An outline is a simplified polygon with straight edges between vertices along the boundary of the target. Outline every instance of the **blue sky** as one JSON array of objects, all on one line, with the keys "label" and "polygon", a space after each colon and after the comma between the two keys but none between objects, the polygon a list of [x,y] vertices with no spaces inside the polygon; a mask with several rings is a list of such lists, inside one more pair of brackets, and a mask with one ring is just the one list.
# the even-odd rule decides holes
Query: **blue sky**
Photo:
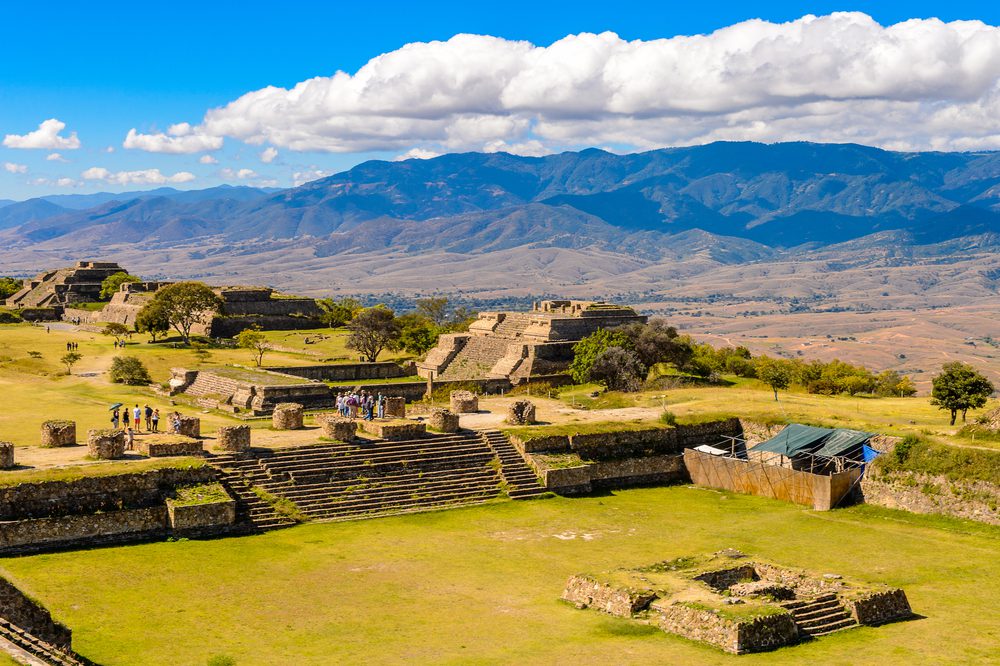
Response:
[{"label": "blue sky", "polygon": [[[0,136],[29,134],[48,118],[66,123],[60,137],[76,133],[81,145],[77,149],[0,147],[0,186],[0,198],[22,199],[43,194],[150,188],[157,177],[120,175],[157,169],[160,175],[188,174],[172,184],[184,188],[207,187],[225,182],[289,185],[295,180],[343,169],[371,157],[391,159],[416,148],[423,155],[491,146],[531,155],[590,144],[625,150],[695,142],[712,137],[741,138],[739,113],[702,108],[661,115],[656,126],[628,124],[649,118],[647,112],[594,111],[591,116],[573,114],[578,102],[556,110],[529,108],[494,114],[485,120],[478,100],[475,132],[454,130],[455,122],[427,128],[436,107],[416,112],[419,122],[398,109],[385,112],[391,118],[405,117],[407,127],[389,135],[371,126],[387,116],[352,120],[348,128],[309,126],[306,139],[295,138],[298,120],[277,128],[273,119],[258,119],[255,130],[227,129],[242,125],[232,113],[211,130],[223,138],[222,149],[179,153],[123,148],[128,130],[154,137],[176,123],[201,124],[206,111],[268,86],[288,88],[311,77],[329,77],[339,70],[353,74],[372,58],[416,42],[446,40],[459,33],[487,35],[546,47],[572,34],[612,31],[623,40],[653,40],[706,33],[754,18],[780,23],[836,11],[862,11],[885,27],[911,18],[974,19],[1000,25],[1000,3],[974,2],[737,3],[537,2],[509,1],[501,4],[460,2],[300,3],[247,2],[99,3],[7,3],[4,7],[4,56],[0,63]],[[933,124],[909,115],[901,122],[917,128],[897,136],[856,133],[886,147],[936,147]],[[826,138],[800,118],[795,125],[762,133],[760,122],[773,129],[780,125],[774,113],[747,121],[746,139]],[[677,129],[689,114],[716,114],[720,120],[695,132]],[[940,145],[946,149],[992,147],[986,138],[960,135]],[[960,89],[952,96],[965,104],[972,94],[988,112],[987,92]],[[907,84],[898,98],[888,94],[893,104],[911,104],[916,84]],[[993,70],[985,65],[968,76],[988,86]],[[466,52],[456,46],[440,57],[461,59]],[[278,153],[269,163],[260,157],[269,146]],[[481,126],[503,120],[507,125],[487,131]],[[587,49],[566,56],[574,62]],[[447,83],[448,73],[433,73]],[[207,154],[217,163],[201,163]],[[846,128],[836,138],[853,134]]]}]

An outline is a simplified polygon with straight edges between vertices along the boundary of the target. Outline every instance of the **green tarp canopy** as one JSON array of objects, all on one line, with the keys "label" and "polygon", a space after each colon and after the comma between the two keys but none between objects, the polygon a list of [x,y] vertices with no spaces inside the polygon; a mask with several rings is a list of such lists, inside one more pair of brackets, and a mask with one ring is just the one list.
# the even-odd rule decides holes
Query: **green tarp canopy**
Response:
[{"label": "green tarp canopy", "polygon": [[752,448],[753,452],[770,452],[792,457],[798,454],[810,453],[830,457],[841,455],[869,440],[873,434],[854,430],[821,428],[797,424],[789,424],[778,435]]}]

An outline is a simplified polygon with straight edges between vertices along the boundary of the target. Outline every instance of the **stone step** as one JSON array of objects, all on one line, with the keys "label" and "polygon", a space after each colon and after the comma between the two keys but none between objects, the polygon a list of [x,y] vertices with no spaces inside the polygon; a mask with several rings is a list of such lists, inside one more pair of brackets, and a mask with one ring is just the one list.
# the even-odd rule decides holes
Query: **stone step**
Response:
[{"label": "stone step", "polygon": [[781,602],[779,605],[789,610],[800,608],[808,605],[837,600],[836,594],[829,593],[814,597],[792,600]]},{"label": "stone step", "polygon": [[472,479],[492,479],[495,483],[496,477],[482,468],[464,471],[460,474],[455,474],[449,471],[444,471],[435,473],[403,475],[383,477],[372,477],[364,480],[358,479],[345,480],[327,484],[312,484],[306,487],[295,485],[279,490],[282,495],[294,501],[320,496],[346,492],[354,486],[363,486],[367,484],[374,486],[405,485],[444,480],[455,482]]},{"label": "stone step", "polygon": [[808,629],[826,624],[851,618],[850,614],[843,610],[836,610],[819,615],[814,615],[807,619],[794,618],[797,625],[801,628]]},{"label": "stone step", "polygon": [[314,508],[306,514],[319,520],[363,514],[380,514],[385,511],[395,511],[403,508],[410,509],[421,507],[429,507],[469,500],[479,499],[484,500],[497,498],[498,494],[494,488],[491,494],[482,490],[457,492],[439,495],[433,498],[419,499],[408,499],[392,498],[386,501],[358,502],[349,506],[335,505]]},{"label": "stone step", "polygon": [[483,478],[473,481],[465,481],[458,483],[446,480],[439,481],[426,484],[377,486],[359,489],[352,492],[343,492],[325,495],[316,495],[301,499],[295,503],[302,511],[307,513],[315,507],[320,506],[329,506],[336,503],[345,505],[355,502],[368,502],[391,496],[401,496],[423,495],[460,490],[489,490],[497,494],[496,482],[489,478]]},{"label": "stone step", "polygon": [[848,619],[832,622],[825,625],[804,629],[800,627],[800,631],[805,634],[812,637],[816,637],[823,636],[859,625],[851,618]]},{"label": "stone step", "polygon": [[74,652],[65,652],[58,647],[44,641],[18,626],[0,618],[0,636],[42,662],[56,666],[86,666],[93,663]]},{"label": "stone step", "polygon": [[792,610],[792,614],[796,621],[802,621],[811,619],[815,617],[819,617],[832,612],[843,612],[842,604],[835,602],[825,602],[822,604],[808,606]]},{"label": "stone step", "polygon": [[272,474],[308,468],[318,464],[332,467],[359,464],[359,461],[372,461],[372,463],[408,460],[447,458],[465,454],[486,454],[491,452],[480,443],[464,443],[453,445],[401,451],[368,451],[352,455],[336,456],[318,456],[306,458],[296,458],[291,460],[273,459],[261,460],[260,467]]}]

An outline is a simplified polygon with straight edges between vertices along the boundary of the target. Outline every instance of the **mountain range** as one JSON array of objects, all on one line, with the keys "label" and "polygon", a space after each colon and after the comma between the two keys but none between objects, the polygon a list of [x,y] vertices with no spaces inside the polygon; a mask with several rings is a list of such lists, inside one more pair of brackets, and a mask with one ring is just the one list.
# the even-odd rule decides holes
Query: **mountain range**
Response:
[{"label": "mountain range", "polygon": [[[494,287],[498,265],[519,284],[516,267],[552,266],[551,287],[596,283],[620,292],[636,285],[628,274],[655,267],[657,275],[694,275],[717,267],[809,257],[947,255],[958,245],[986,251],[1000,243],[1000,153],[906,153],[848,144],[724,142],[622,155],[595,149],[538,157],[473,153],[444,155],[433,159],[365,162],[345,172],[282,191],[230,186],[184,192],[166,188],[139,193],[49,196],[0,206],[0,261],[26,272],[45,269],[60,257],[115,258],[167,277],[226,275],[250,279],[262,278],[300,288],[430,289],[436,282],[419,272],[443,263],[461,269],[458,284],[471,289]],[[652,277],[641,286],[655,289]]]}]

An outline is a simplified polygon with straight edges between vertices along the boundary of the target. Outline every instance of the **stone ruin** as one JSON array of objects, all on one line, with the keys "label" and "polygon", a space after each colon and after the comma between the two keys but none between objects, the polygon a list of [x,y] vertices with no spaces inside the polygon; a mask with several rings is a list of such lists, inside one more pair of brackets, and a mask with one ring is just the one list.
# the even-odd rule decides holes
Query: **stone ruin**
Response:
[{"label": "stone ruin", "polygon": [[905,594],[901,589],[849,581],[836,574],[820,575],[747,559],[740,551],[726,550],[707,557],[684,557],[634,569],[622,569],[595,575],[582,574],[569,577],[561,598],[581,609],[590,608],[621,617],[641,619],[669,633],[708,643],[728,652],[739,654],[773,649],[860,625],[877,625],[910,618],[913,614]]},{"label": "stone ruin", "polygon": [[386,418],[405,418],[406,414],[405,398],[396,396],[391,397],[387,397],[385,401],[384,413]]},{"label": "stone ruin", "polygon": [[118,459],[124,457],[125,447],[125,432],[117,429],[93,429],[88,431],[88,454],[95,459],[104,460]]},{"label": "stone ruin", "polygon": [[251,428],[247,425],[240,425],[236,426],[222,426],[218,428],[216,436],[217,438],[217,447],[223,451],[236,452],[245,452],[251,450]]},{"label": "stone ruin", "polygon": [[531,425],[536,423],[536,409],[534,404],[527,400],[517,400],[508,407],[505,422],[514,425]]},{"label": "stone ruin", "polygon": [[601,328],[607,329],[634,323],[644,323],[647,318],[638,314],[630,307],[601,302],[552,300],[535,303],[531,312],[482,312],[466,333],[446,334],[440,336],[438,344],[417,367],[420,376],[437,380],[461,380],[491,378],[507,378],[515,384],[532,379],[547,378],[565,372],[573,358],[573,346],[580,340]]},{"label": "stone ruin", "polygon": [[436,408],[430,411],[427,422],[428,427],[439,432],[446,433],[455,433],[460,429],[459,420],[459,415],[448,410]]},{"label": "stone ruin", "polygon": [[50,420],[42,423],[41,428],[41,446],[46,447],[55,447],[72,446],[76,444],[76,426],[75,422],[67,420]]},{"label": "stone ruin", "polygon": [[5,300],[8,308],[62,308],[78,303],[99,301],[102,283],[107,277],[125,271],[119,264],[112,262],[79,261],[75,266],[43,272],[32,279],[25,282],[23,288]]},{"label": "stone ruin", "polygon": [[10,442],[0,442],[0,469],[10,469],[15,467],[14,452],[14,444]]},{"label": "stone ruin", "polygon": [[275,406],[272,418],[272,427],[276,430],[293,430],[302,429],[304,425],[304,414],[302,405],[295,403],[281,403]]},{"label": "stone ruin", "polygon": [[468,413],[476,413],[479,409],[479,401],[478,396],[470,391],[461,390],[457,391],[452,391],[450,395],[450,407],[451,411],[457,414]]},{"label": "stone ruin", "polygon": [[320,425],[324,433],[324,436],[334,440],[346,442],[352,441],[356,438],[357,425],[353,420],[343,417],[338,413],[331,413],[317,416],[317,421]]},{"label": "stone ruin", "polygon": [[175,420],[178,422],[177,434],[196,439],[200,438],[200,418],[196,417],[182,415]]},{"label": "stone ruin", "polygon": [[[222,306],[218,313],[208,313],[192,329],[193,334],[214,337],[231,337],[252,326],[258,326],[264,330],[294,330],[319,328],[324,326],[321,320],[322,310],[314,299],[275,294],[273,289],[266,287],[213,287],[213,291],[221,298]],[[75,311],[66,315],[91,323],[104,322],[120,323],[131,327],[142,308],[153,299],[157,291],[173,283],[148,281],[123,284],[107,305],[99,312]]]}]

